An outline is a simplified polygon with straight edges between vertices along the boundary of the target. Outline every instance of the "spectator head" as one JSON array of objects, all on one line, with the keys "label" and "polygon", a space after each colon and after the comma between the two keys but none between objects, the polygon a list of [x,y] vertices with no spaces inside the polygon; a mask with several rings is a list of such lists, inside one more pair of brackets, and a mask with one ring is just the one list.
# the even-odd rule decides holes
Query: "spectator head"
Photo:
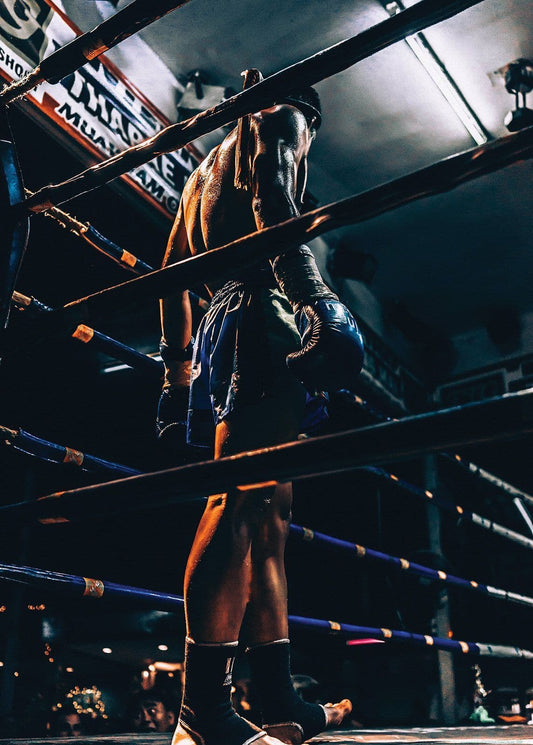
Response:
[{"label": "spectator head", "polygon": [[176,715],[174,710],[175,702],[165,693],[154,689],[140,693],[133,699],[129,708],[129,724],[135,732],[157,732],[162,733],[172,731],[176,722]]}]

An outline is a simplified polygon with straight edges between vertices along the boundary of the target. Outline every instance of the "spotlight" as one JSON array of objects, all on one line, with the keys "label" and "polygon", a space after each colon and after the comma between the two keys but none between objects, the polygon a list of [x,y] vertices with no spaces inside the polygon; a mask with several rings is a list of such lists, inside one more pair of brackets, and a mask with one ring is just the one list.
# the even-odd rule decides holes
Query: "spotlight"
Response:
[{"label": "spotlight", "polygon": [[522,57],[507,64],[502,70],[505,82],[505,86],[507,91],[515,96],[515,109],[508,112],[504,120],[505,125],[509,131],[514,132],[529,126],[533,125],[533,110],[529,109],[526,104],[526,95],[533,90],[533,62]]}]

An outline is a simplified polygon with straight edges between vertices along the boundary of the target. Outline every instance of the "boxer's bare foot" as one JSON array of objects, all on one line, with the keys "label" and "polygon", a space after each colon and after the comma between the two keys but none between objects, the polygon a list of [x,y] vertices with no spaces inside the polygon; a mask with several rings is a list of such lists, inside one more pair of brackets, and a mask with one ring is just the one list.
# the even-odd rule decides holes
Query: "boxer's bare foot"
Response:
[{"label": "boxer's bare foot", "polygon": [[[304,741],[303,729],[299,726],[294,724],[278,724],[268,726],[268,732],[280,740],[287,745],[301,745]],[[325,729],[332,729],[341,725],[345,717],[351,713],[352,709],[352,704],[348,699],[344,699],[336,704],[327,703],[323,708],[326,715],[326,724]],[[262,743],[262,740],[257,741]]]},{"label": "boxer's bare foot", "polygon": [[347,699],[343,699],[342,701],[336,704],[332,704],[330,703],[326,704],[324,708],[326,713],[326,729],[332,729],[341,725],[343,721],[351,712],[353,707],[351,701]]}]

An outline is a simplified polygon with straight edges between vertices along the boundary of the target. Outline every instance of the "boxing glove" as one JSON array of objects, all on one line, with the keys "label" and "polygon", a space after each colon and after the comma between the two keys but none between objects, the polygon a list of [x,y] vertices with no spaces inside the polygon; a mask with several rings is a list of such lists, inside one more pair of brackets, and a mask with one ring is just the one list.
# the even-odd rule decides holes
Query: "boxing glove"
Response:
[{"label": "boxing glove", "polygon": [[306,245],[301,245],[275,258],[271,264],[275,279],[291,304],[302,342],[302,349],[287,356],[287,365],[309,392],[332,391],[341,388],[351,388],[362,367],[364,352],[363,340],[352,314],[323,281],[311,250]]},{"label": "boxing glove", "polygon": [[165,375],[163,388],[158,405],[156,423],[156,430],[158,439],[169,445],[183,446],[186,442],[187,419],[188,411],[190,374],[193,346],[193,339],[185,349],[172,349],[164,342],[160,342],[160,353],[165,366]]},{"label": "boxing glove", "polygon": [[351,389],[362,367],[364,355],[363,339],[354,318],[348,309],[338,299],[320,299],[302,306],[294,315],[301,338],[302,349],[287,356],[287,366],[309,391],[335,391],[341,388]]}]

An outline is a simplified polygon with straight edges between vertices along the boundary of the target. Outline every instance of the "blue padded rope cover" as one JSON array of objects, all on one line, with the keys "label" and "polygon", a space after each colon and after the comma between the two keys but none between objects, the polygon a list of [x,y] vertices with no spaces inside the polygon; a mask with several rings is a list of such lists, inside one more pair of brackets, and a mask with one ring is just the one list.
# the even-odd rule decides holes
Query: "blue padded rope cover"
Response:
[{"label": "blue padded rope cover", "polygon": [[[124,252],[122,248],[102,234],[91,225],[88,225],[83,237],[89,242],[108,256],[123,265],[128,262],[124,261]],[[155,269],[140,259],[129,254],[132,258],[132,263],[127,265],[131,270],[138,274],[142,274],[153,271]]]},{"label": "blue padded rope cover", "polygon": [[[92,335],[90,342],[95,348],[104,353],[129,365],[133,368],[142,370],[148,373],[155,374],[159,376],[163,375],[163,363],[140,352],[98,331],[91,329]],[[31,312],[52,312],[53,309],[35,298],[31,297],[29,305],[25,305],[14,300],[15,304],[22,309]],[[82,340],[87,343],[87,337]]]},{"label": "blue padded rope cover", "polygon": [[19,429],[15,438],[10,440],[10,444],[17,450],[26,454],[31,455],[50,462],[61,463],[72,463],[87,471],[116,475],[130,476],[140,474],[139,470],[118,464],[63,446],[50,442]]}]

